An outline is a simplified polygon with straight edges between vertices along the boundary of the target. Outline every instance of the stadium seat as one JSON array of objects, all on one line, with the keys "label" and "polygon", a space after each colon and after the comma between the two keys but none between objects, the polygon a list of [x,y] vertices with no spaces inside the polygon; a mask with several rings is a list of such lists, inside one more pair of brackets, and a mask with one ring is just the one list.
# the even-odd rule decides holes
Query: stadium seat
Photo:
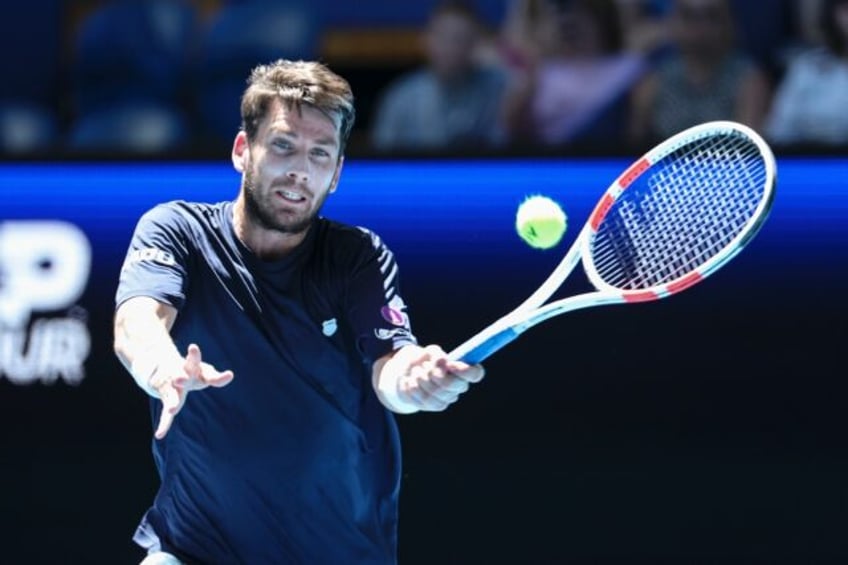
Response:
[{"label": "stadium seat", "polygon": [[53,147],[57,141],[59,132],[58,119],[61,68],[60,57],[61,18],[63,11],[62,3],[58,0],[41,0],[37,2],[19,3],[0,20],[0,36],[5,54],[0,60],[0,76],[5,77],[0,83],[0,153],[15,152],[42,151]]},{"label": "stadium seat", "polygon": [[0,153],[16,154],[38,152],[44,152],[55,148],[59,137],[59,130],[55,114],[47,107],[41,105],[19,102],[6,102],[0,103]]},{"label": "stadium seat", "polygon": [[239,104],[250,70],[257,65],[282,58],[293,59],[310,59],[315,57],[320,33],[319,16],[305,3],[259,1],[258,0],[225,4],[211,21],[201,38],[194,84],[198,116],[209,147],[229,146],[240,125]]},{"label": "stadium seat", "polygon": [[184,83],[183,78],[196,28],[195,12],[186,0],[118,0],[107,3],[93,12],[83,23],[76,37],[76,50],[72,73],[78,111],[85,112],[109,104],[122,102],[129,98],[143,98],[176,103]]},{"label": "stadium seat", "polygon": [[[76,148],[79,143],[101,145],[115,142],[117,147],[135,146],[139,139],[119,143],[113,137],[121,132],[131,136],[135,135],[121,128],[112,132],[102,124],[115,119],[119,124],[134,123],[140,115],[156,114],[158,125],[169,116],[176,120],[166,129],[176,131],[184,127],[183,106],[186,102],[186,75],[198,28],[196,11],[188,0],[113,0],[94,10],[83,22],[75,39],[75,56],[71,72],[75,118],[71,134],[71,145]],[[154,139],[171,140],[171,136],[151,136],[146,143]],[[104,136],[99,143],[93,138],[97,135]]]},{"label": "stadium seat", "polygon": [[69,134],[68,146],[72,151],[101,153],[108,152],[131,153],[160,153],[164,151],[180,149],[186,146],[191,139],[190,128],[182,113],[170,106],[149,101],[131,101],[90,111],[79,118],[74,124]]}]

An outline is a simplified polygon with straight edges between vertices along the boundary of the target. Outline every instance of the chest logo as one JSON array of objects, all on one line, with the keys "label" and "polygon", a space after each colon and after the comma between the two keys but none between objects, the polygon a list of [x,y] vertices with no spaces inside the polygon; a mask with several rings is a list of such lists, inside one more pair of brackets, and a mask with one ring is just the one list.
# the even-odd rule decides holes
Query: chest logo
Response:
[{"label": "chest logo", "polygon": [[322,322],[322,331],[324,335],[329,337],[335,334],[338,328],[337,320],[334,318]]}]

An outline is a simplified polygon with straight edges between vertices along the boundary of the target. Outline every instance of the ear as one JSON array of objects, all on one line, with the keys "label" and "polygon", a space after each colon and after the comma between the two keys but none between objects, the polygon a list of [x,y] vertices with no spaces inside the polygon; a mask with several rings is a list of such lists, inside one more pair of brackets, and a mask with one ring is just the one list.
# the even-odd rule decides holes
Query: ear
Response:
[{"label": "ear", "polygon": [[246,133],[243,131],[239,131],[234,140],[231,157],[235,170],[241,173],[244,172],[249,161],[249,147]]},{"label": "ear", "polygon": [[333,178],[330,184],[329,193],[333,193],[336,190],[340,177],[344,162],[344,156],[340,156],[335,170]]}]

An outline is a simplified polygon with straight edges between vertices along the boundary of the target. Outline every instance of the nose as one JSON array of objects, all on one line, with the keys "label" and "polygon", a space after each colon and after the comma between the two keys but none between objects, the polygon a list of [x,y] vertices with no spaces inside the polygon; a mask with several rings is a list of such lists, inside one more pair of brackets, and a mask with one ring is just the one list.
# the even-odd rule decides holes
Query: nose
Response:
[{"label": "nose", "polygon": [[291,170],[286,173],[286,177],[296,182],[306,183],[308,179],[308,174],[304,171]]},{"label": "nose", "polygon": [[295,157],[289,163],[289,168],[285,175],[292,182],[307,184],[309,175],[308,172],[308,160],[304,157],[299,158]]}]

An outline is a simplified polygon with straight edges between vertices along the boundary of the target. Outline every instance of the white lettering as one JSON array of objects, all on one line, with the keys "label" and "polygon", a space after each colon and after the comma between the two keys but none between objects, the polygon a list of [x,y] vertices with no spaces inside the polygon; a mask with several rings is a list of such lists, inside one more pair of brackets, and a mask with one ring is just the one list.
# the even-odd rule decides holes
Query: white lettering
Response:
[{"label": "white lettering", "polygon": [[87,238],[76,226],[64,222],[52,221],[0,222],[0,323],[12,327],[21,327],[27,323],[33,311],[46,311],[68,307],[81,295],[87,283],[90,270],[91,250]]},{"label": "white lettering", "polygon": [[28,384],[38,382],[51,385],[61,378],[65,383],[74,385],[80,383],[84,377],[84,363],[90,352],[90,336],[83,321],[72,318],[43,318],[35,321],[28,332],[24,329],[0,329],[0,376],[5,375],[10,382],[17,384]]},{"label": "white lettering", "polygon": [[145,248],[131,251],[128,255],[125,262],[125,267],[140,262],[155,262],[167,266],[173,266],[177,263],[174,257],[170,252],[154,248]]},{"label": "white lettering", "polygon": [[[87,239],[81,230],[72,224],[58,221],[0,221],[0,377],[6,376],[11,383],[22,384],[37,382],[51,384],[60,379],[69,384],[77,384],[84,378],[84,362],[90,351],[90,336],[84,320],[85,311],[73,305],[86,287],[90,273],[91,249]],[[73,311],[64,317],[36,317],[33,321],[33,314],[58,310],[70,307]]]}]

